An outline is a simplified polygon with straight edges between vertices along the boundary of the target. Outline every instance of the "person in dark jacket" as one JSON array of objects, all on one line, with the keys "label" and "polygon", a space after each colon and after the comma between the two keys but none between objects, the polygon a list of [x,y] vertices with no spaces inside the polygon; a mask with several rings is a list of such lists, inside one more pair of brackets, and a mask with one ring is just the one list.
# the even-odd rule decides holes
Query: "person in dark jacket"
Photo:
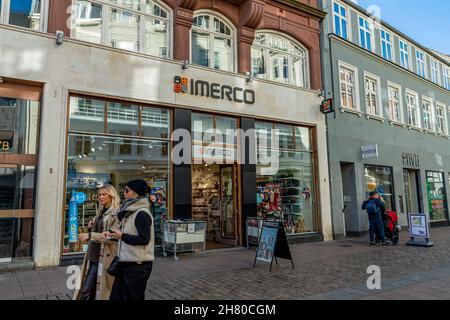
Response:
[{"label": "person in dark jacket", "polygon": [[121,226],[121,230],[116,230],[112,233],[107,231],[106,235],[119,240],[118,250],[119,264],[119,270],[114,282],[110,298],[110,300],[144,300],[146,286],[152,270],[152,266],[154,258],[154,220],[150,208],[149,200],[146,196],[149,188],[144,180],[134,180],[127,183],[124,192],[125,201],[118,211],[118,217]]},{"label": "person in dark jacket", "polygon": [[383,246],[387,245],[384,231],[384,227],[382,219],[382,214],[385,210],[385,203],[381,200],[379,194],[375,191],[370,192],[370,193],[370,198],[364,202],[362,206],[362,210],[367,210],[370,228],[369,227],[370,237],[370,245],[373,246],[375,245],[375,233],[378,234],[382,242]]}]

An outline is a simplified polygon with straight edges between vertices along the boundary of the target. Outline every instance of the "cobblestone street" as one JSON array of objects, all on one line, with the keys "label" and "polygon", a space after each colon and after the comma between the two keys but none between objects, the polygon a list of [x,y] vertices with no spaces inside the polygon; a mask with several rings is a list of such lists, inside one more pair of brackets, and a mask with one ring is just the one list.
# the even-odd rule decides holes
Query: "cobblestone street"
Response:
[{"label": "cobblestone street", "polygon": [[[180,261],[174,261],[173,257],[157,258],[147,289],[147,299],[230,299],[237,300],[260,299],[413,299],[450,299],[450,228],[431,229],[432,240],[435,244],[433,248],[406,247],[407,233],[403,232],[400,244],[396,247],[369,247],[365,238],[357,238],[338,241],[292,245],[291,250],[294,256],[295,270],[288,261],[280,259],[269,273],[269,264],[257,263],[257,267],[253,270],[254,250],[242,249],[227,251],[208,252],[206,257],[194,256],[187,254],[180,255]],[[72,296],[66,285],[66,268],[54,269],[26,271],[0,274],[0,299],[68,299]],[[365,272],[370,265],[378,265],[381,269],[381,290],[368,290],[366,284],[369,275]]]}]

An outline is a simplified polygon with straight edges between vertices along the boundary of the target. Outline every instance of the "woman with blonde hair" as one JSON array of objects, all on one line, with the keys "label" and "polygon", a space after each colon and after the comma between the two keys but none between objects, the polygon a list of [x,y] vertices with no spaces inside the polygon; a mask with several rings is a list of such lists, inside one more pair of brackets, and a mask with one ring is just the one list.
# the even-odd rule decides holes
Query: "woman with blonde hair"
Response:
[{"label": "woman with blonde hair", "polygon": [[117,252],[117,241],[105,238],[103,233],[109,230],[119,230],[119,221],[117,215],[118,208],[120,207],[120,198],[115,189],[112,185],[105,185],[99,188],[98,193],[99,208],[97,216],[89,223],[88,227],[89,233],[79,235],[80,241],[89,241],[88,249],[85,255],[80,278],[81,282],[74,294],[74,300],[108,300],[111,292],[114,281],[114,277],[108,274],[107,270]]}]

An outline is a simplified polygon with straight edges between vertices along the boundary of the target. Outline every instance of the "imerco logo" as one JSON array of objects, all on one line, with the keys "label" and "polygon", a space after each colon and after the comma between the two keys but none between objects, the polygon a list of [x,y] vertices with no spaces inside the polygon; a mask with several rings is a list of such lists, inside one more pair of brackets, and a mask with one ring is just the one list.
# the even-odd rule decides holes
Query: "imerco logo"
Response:
[{"label": "imerco logo", "polygon": [[237,87],[233,87],[226,85],[221,85],[217,83],[210,83],[206,81],[200,80],[189,79],[183,76],[174,76],[174,92],[179,93],[188,93],[192,95],[210,97],[216,99],[222,100],[226,99],[226,100],[239,103],[250,104],[255,104],[255,92],[252,90],[244,89]]}]

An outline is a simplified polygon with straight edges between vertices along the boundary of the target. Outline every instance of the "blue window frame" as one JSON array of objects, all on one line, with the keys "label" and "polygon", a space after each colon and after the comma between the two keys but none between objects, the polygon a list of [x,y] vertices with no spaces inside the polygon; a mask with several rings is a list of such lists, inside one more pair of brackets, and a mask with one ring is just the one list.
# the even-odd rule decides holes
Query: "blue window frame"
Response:
[{"label": "blue window frame", "polygon": [[425,70],[425,56],[423,52],[416,50],[416,54],[417,70],[417,74],[422,77],[425,78],[426,75]]},{"label": "blue window frame", "polygon": [[383,58],[387,60],[392,61],[392,43],[391,41],[392,37],[390,33],[382,29],[381,30],[382,52],[382,54]]},{"label": "blue window frame", "polygon": [[348,26],[347,9],[343,6],[337,3],[334,3],[334,18],[335,34],[347,40],[348,40]]},{"label": "blue window frame", "polygon": [[365,19],[361,17],[359,19],[360,43],[360,45],[367,50],[372,51],[372,41],[371,26],[368,20]]},{"label": "blue window frame", "polygon": [[409,45],[405,42],[402,40],[399,41],[400,49],[400,58],[401,66],[407,69],[410,69],[410,64],[409,49]]}]

